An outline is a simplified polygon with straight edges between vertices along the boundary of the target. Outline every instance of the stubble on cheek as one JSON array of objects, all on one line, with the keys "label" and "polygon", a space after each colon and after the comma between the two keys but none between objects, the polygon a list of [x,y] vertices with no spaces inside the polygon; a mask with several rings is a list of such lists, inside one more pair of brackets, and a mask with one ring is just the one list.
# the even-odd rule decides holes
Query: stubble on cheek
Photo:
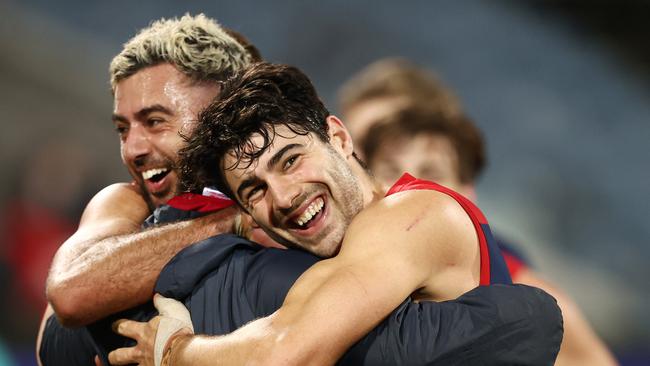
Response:
[{"label": "stubble on cheek", "polygon": [[[336,190],[340,195],[340,197],[334,197],[339,203],[343,218],[344,232],[353,219],[363,208],[363,195],[361,190],[359,181],[347,164],[345,160],[332,149],[329,153],[334,156],[333,161],[334,166],[329,169],[332,182],[338,186]],[[333,191],[331,194],[334,195]]]}]

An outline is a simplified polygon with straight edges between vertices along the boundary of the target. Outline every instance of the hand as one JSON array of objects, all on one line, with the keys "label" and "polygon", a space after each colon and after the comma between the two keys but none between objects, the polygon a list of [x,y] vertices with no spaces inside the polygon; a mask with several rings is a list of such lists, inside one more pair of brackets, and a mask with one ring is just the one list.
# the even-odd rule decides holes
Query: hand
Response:
[{"label": "hand", "polygon": [[220,209],[196,220],[204,220],[206,227],[212,235],[209,236],[230,233],[244,237],[248,237],[250,230],[250,225],[246,219],[247,215],[241,211],[240,207],[234,206]]},{"label": "hand", "polygon": [[116,349],[109,354],[109,362],[113,365],[120,365],[131,364],[160,366],[165,351],[171,344],[170,340],[180,335],[193,334],[193,328],[189,312],[181,302],[155,294],[154,303],[160,314],[146,323],[122,319],[114,322],[114,328],[117,333],[136,340],[137,344],[133,347]]},{"label": "hand", "polygon": [[119,334],[137,341],[136,346],[127,348],[119,348],[109,353],[108,358],[111,365],[121,365],[134,364],[152,366],[154,365],[153,354],[155,338],[160,321],[161,316],[156,316],[147,323],[121,319],[117,321],[113,324],[114,331]]},{"label": "hand", "polygon": [[251,235],[253,227],[254,222],[251,216],[247,214],[240,209],[239,209],[234,218],[233,225],[233,233],[242,237],[249,239]]},{"label": "hand", "polygon": [[287,247],[279,243],[273,239],[255,222],[251,216],[241,211],[241,216],[239,220],[235,220],[235,233],[249,240],[257,243],[265,247],[270,248],[287,249]]}]

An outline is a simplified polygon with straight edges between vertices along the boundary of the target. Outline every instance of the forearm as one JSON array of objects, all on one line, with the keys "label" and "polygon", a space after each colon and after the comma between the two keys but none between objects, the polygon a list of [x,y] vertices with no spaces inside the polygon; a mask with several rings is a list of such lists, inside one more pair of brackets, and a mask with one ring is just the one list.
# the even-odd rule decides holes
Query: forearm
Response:
[{"label": "forearm", "polygon": [[162,362],[163,366],[171,365],[180,366],[186,365],[191,366],[211,366],[247,364],[256,365],[249,359],[244,360],[243,355],[238,354],[234,349],[226,347],[222,347],[218,341],[220,337],[194,336],[181,336],[172,342],[172,347],[167,351],[169,352]]},{"label": "forearm", "polygon": [[179,251],[191,244],[216,234],[232,231],[232,211],[228,209],[218,213],[196,219],[169,224],[140,232],[110,237],[99,240],[90,240],[80,243],[75,243],[74,248],[78,255],[73,257],[64,251],[58,254],[53,263],[48,283],[48,298],[61,320],[67,325],[73,326],[84,325],[115,312],[143,303],[152,297],[155,282],[163,266]]},{"label": "forearm", "polygon": [[[490,365],[509,364],[535,365],[542,364],[552,364],[557,354],[562,337],[561,316],[553,298],[537,289],[520,286],[494,286],[478,288],[453,301],[438,303],[431,302],[415,303],[408,301],[402,304],[364,338],[349,349],[339,361],[339,365],[391,365],[400,364],[417,365],[473,363]],[[272,316],[255,321],[227,336],[210,337],[204,336],[182,336],[173,341],[169,355],[170,365],[307,364],[331,364],[336,360],[331,358],[332,351],[324,341],[319,348],[306,353],[299,343],[287,348],[292,332],[282,332]]]},{"label": "forearm", "polygon": [[[295,359],[292,352],[282,352],[282,338],[279,333],[274,330],[272,325],[273,315],[255,321],[226,336],[215,336],[185,335],[180,336],[170,342],[171,346],[168,350],[167,362],[162,365],[189,366],[251,365],[293,365],[306,364]],[[323,365],[323,362],[313,362],[313,364]]]},{"label": "forearm", "polygon": [[[325,262],[319,262],[300,278],[291,290],[283,306],[270,316],[256,320],[228,335],[217,337],[193,337],[181,343],[176,351],[173,365],[211,364],[217,361],[227,365],[248,364],[262,364],[297,365],[310,364],[327,365],[334,364],[348,348],[380,322],[383,317],[399,304],[399,300],[393,305],[380,304],[367,299],[381,297],[362,284],[357,276],[351,275],[343,268],[337,267],[335,272],[343,276],[329,275],[329,267],[320,266]],[[341,296],[339,290],[346,294]]]}]

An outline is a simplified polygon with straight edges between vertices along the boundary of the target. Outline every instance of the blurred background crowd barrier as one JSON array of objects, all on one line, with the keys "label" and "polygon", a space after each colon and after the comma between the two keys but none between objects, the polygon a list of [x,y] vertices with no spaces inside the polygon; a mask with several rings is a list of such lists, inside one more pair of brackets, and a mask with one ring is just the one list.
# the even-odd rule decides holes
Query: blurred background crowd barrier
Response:
[{"label": "blurred background crowd barrier", "polygon": [[650,365],[650,291],[648,262],[650,258],[650,77],[650,3],[643,1],[477,1],[355,1],[299,2],[287,0],[267,2],[237,1],[187,2],[177,1],[91,1],[0,0],[0,114],[2,122],[0,165],[3,172],[0,187],[0,281],[3,293],[0,326],[0,365],[33,365],[34,340],[44,303],[44,281],[51,257],[60,243],[75,230],[82,207],[103,186],[129,178],[119,159],[118,140],[110,120],[112,104],[107,75],[108,61],[135,32],[157,18],[202,12],[248,37],[269,61],[294,64],[310,75],[329,109],[336,113],[336,92],[346,79],[371,62],[383,57],[402,56],[436,72],[458,95],[465,108],[486,135],[490,165],[479,184],[479,204],[498,231],[524,246],[536,269],[570,293],[594,327],[624,365]]}]

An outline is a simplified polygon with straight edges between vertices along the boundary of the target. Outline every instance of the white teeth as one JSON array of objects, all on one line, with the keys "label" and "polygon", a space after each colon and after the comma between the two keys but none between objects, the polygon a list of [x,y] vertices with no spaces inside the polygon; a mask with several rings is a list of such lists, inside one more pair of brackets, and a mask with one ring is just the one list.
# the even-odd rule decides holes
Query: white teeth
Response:
[{"label": "white teeth", "polygon": [[319,212],[320,212],[324,205],[324,202],[322,198],[318,198],[318,199],[311,203],[310,205],[296,221],[298,225],[302,226],[308,222]]},{"label": "white teeth", "polygon": [[154,175],[162,173],[167,171],[169,169],[163,168],[159,168],[155,169],[151,169],[143,172],[142,175],[143,179],[147,180],[154,176]]}]

